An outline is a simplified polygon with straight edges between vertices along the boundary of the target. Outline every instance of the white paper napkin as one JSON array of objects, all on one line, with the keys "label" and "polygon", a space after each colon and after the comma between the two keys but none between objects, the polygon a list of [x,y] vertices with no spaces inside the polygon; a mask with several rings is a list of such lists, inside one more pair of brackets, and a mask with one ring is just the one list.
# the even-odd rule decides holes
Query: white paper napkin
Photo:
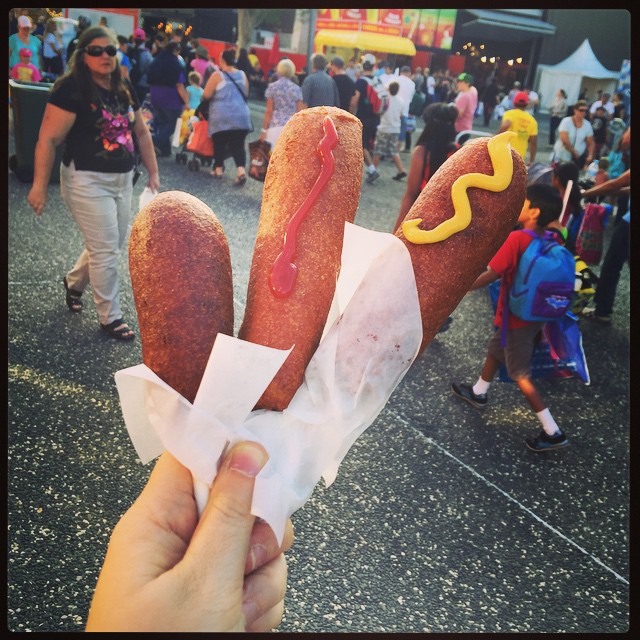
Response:
[{"label": "white paper napkin", "polygon": [[142,364],[115,373],[124,419],[135,449],[144,464],[166,449],[193,472],[201,509],[208,495],[201,485],[210,486],[215,477],[218,462],[226,447],[244,439],[262,443],[270,458],[256,479],[251,513],[267,521],[281,542],[288,517],[308,500],[321,476],[329,486],[334,480],[342,460],[359,435],[372,424],[417,355],[422,339],[422,324],[412,264],[404,244],[395,236],[346,224],[341,270],[330,315],[320,344],[306,370],[304,382],[284,412],[251,410],[290,352],[268,348],[224,335],[218,335],[193,406]]}]

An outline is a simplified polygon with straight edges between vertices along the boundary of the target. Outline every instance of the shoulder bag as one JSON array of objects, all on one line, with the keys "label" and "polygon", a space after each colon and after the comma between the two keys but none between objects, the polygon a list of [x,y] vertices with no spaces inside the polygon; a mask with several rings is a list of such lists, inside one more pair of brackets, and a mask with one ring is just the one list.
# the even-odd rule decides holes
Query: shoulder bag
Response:
[{"label": "shoulder bag", "polygon": [[[248,101],[247,97],[244,92],[231,76],[225,71],[221,69],[222,73],[224,73],[233,84],[242,96],[244,100],[248,107]],[[252,118],[250,114],[251,130],[252,131],[254,131],[254,128]]]}]

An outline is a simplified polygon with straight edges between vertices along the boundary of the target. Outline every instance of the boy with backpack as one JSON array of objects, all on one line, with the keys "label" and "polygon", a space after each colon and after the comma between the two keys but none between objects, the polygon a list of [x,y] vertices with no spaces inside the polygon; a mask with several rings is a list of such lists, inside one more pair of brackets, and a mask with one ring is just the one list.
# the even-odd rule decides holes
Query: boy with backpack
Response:
[{"label": "boy with backpack", "polygon": [[[478,381],[473,385],[451,383],[452,392],[478,409],[484,408],[488,403],[487,392],[501,362],[505,364],[509,377],[515,381],[540,421],[543,429],[537,437],[525,439],[527,447],[536,452],[549,451],[567,446],[569,442],[565,434],[558,426],[531,379],[531,358],[547,316],[559,318],[571,307],[575,266],[572,254],[552,240],[553,235],[545,230],[548,225],[559,218],[562,210],[562,199],[554,187],[544,184],[533,184],[528,187],[524,204],[518,220],[523,230],[513,231],[490,262],[486,271],[477,278],[471,289],[482,288],[501,277],[500,293],[494,323],[497,328],[489,342],[485,362]],[[521,318],[513,312],[508,298],[517,298],[524,289],[519,281],[526,269],[525,277],[537,277],[535,263],[545,263],[540,257],[548,253],[557,257],[558,262],[549,266],[546,275],[548,280],[558,279],[564,282],[546,282],[549,288],[545,293],[542,285],[530,287],[531,294],[528,311],[519,310]],[[540,303],[548,305],[548,309],[540,308]],[[533,299],[542,293],[541,300]]]},{"label": "boy with backpack", "polygon": [[367,59],[363,63],[363,72],[356,82],[356,90],[351,103],[351,110],[362,123],[363,127],[362,134],[364,162],[368,173],[366,182],[370,183],[376,180],[379,176],[371,157],[378,127],[380,123],[380,114],[385,112],[388,102],[388,89],[382,85],[378,78],[373,78],[373,63]]}]

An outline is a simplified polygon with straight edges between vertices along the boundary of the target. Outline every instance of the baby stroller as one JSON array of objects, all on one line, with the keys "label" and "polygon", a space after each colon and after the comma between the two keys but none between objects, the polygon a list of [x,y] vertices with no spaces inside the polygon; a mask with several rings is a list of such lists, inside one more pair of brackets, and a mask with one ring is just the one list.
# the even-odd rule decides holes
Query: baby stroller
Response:
[{"label": "baby stroller", "polygon": [[[187,164],[190,171],[199,171],[201,164],[205,166],[211,166],[213,159],[213,142],[208,132],[208,122],[205,116],[206,110],[199,107],[193,112],[184,112],[189,114],[187,121],[187,134],[182,150],[176,154],[176,162],[179,164]],[[193,153],[193,158],[188,160],[188,152]]]}]

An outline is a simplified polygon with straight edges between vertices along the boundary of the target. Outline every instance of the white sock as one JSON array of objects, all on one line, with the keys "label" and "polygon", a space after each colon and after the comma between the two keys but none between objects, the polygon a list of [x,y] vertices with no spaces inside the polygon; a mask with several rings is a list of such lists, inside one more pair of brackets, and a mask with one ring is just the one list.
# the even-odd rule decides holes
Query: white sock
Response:
[{"label": "white sock", "polygon": [[559,435],[560,429],[551,414],[548,408],[541,411],[536,413],[537,416],[541,423],[544,430],[546,434],[550,436]]},{"label": "white sock", "polygon": [[472,388],[474,394],[479,395],[486,394],[490,386],[491,382],[485,381],[480,376],[478,380]]},{"label": "white sock", "polygon": [[370,164],[368,167],[368,173],[371,174],[375,172],[376,170],[376,168],[374,164]]}]

